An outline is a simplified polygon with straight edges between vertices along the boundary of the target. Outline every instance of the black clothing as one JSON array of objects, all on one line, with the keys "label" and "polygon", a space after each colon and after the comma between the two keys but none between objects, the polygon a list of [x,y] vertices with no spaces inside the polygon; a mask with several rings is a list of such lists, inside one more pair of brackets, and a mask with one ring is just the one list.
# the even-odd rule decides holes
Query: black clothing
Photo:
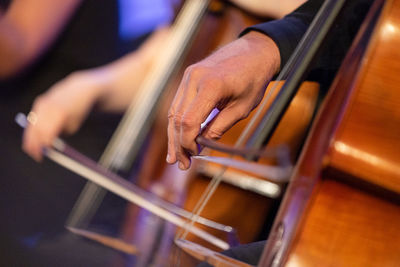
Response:
[{"label": "black clothing", "polygon": [[[372,4],[372,0],[360,0],[358,1],[348,1],[335,24],[333,31],[324,44],[317,60],[313,64],[307,80],[316,80],[321,83],[321,87],[326,90],[331,82],[355,36],[364,18]],[[279,48],[281,59],[281,67],[286,63],[310,24],[315,15],[318,11],[323,1],[319,0],[310,0],[290,14],[279,20],[264,23],[247,28],[241,35],[243,35],[251,31],[257,31],[265,34],[272,38]],[[253,264],[257,264],[262,253],[265,242],[259,242],[237,247],[222,253],[235,258]],[[206,264],[200,266],[209,266]]]},{"label": "black clothing", "polygon": [[[118,1],[100,0],[84,0],[71,20],[68,25],[48,51],[41,59],[21,74],[11,80],[0,82],[0,120],[1,124],[0,141],[0,245],[4,244],[22,257],[26,255],[27,251],[32,252],[46,240],[56,238],[61,233],[66,233],[64,226],[66,219],[83,187],[85,180],[52,162],[45,160],[41,165],[37,163],[21,151],[21,141],[22,129],[13,121],[17,112],[28,113],[35,97],[44,92],[55,83],[74,71],[91,68],[106,64],[135,49],[146,36],[141,37],[140,40],[121,40],[118,35]],[[69,143],[94,159],[98,159],[105,147],[119,120],[119,116],[95,113],[91,115],[77,134],[67,139]],[[77,250],[70,245],[53,252],[53,257],[69,257],[84,266],[83,255],[74,254],[70,251]],[[78,266],[61,260],[61,266]],[[0,251],[0,265],[5,258],[4,252]],[[122,215],[123,205],[114,209]],[[9,1],[1,0],[4,8]],[[56,266],[56,264],[44,264],[41,266]],[[93,265],[93,259],[90,264],[86,262],[86,266]],[[63,255],[58,254],[60,250],[64,250]],[[117,223],[119,218],[114,218]]]},{"label": "black clothing", "polygon": [[[2,150],[2,158],[0,162],[0,214],[1,220],[0,227],[18,235],[22,239],[34,234],[56,232],[62,229],[68,214],[84,183],[83,179],[78,179],[60,167],[47,161],[39,165],[21,151],[21,138],[22,130],[14,121],[15,115],[19,112],[28,113],[35,97],[44,92],[56,82],[63,78],[73,71],[98,66],[109,62],[118,57],[117,51],[118,29],[117,7],[115,1],[103,1],[99,3],[95,0],[84,1],[72,19],[70,24],[46,55],[38,62],[22,74],[9,81],[0,82],[0,120],[2,124],[2,130],[0,134],[0,146]],[[89,120],[80,133],[70,141],[94,157],[98,157],[106,143],[112,129],[105,129],[104,124],[111,124],[98,118]],[[99,12],[96,4],[103,5],[105,12]],[[44,230],[43,222],[49,225]]]},{"label": "black clothing", "polygon": [[[360,0],[356,1],[348,1],[341,12],[332,32],[324,44],[317,60],[314,64],[307,80],[318,81],[323,89],[327,89],[340,65],[360,26],[373,1],[371,0]],[[267,35],[274,40],[280,50],[281,62],[281,67],[285,65],[291,55],[324,1],[318,0],[310,0],[282,19],[260,24],[250,27],[243,32],[242,35],[253,30],[261,32]]]}]

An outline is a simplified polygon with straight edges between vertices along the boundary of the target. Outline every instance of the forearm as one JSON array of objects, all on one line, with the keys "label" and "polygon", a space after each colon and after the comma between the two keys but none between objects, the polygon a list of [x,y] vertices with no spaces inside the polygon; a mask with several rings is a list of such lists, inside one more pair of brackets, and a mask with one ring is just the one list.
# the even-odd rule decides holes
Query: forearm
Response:
[{"label": "forearm", "polygon": [[96,70],[98,73],[102,73],[102,75],[105,79],[98,98],[97,105],[102,111],[120,112],[125,110],[129,105],[139,90],[143,90],[142,84],[148,75],[151,75],[151,70],[160,57],[158,53],[162,53],[162,48],[167,40],[170,33],[169,27],[165,27],[157,30],[144,42],[138,50],[127,55],[122,58]]},{"label": "forearm", "polygon": [[100,85],[97,90],[97,103],[96,105],[100,110],[108,112],[123,112],[128,107],[138,90],[143,79],[146,75],[149,67],[147,63],[139,53],[134,52],[110,64],[94,70],[89,70],[94,74],[96,73],[105,82],[100,82]]},{"label": "forearm", "polygon": [[39,57],[49,46],[58,35],[80,2],[80,0],[14,0],[0,20],[0,54],[1,58],[0,65],[0,79],[4,79],[16,74]]},{"label": "forearm", "polygon": [[6,18],[2,17],[0,20],[0,80],[11,75],[19,66],[21,61],[22,55],[21,51],[23,51],[23,38],[13,26],[13,25],[8,22]]}]

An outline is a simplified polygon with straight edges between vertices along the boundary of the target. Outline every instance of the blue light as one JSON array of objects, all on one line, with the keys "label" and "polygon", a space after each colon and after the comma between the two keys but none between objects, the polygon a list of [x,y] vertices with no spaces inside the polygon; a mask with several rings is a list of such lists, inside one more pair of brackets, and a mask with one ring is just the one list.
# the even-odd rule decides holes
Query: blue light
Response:
[{"label": "blue light", "polygon": [[145,34],[150,32],[159,26],[170,23],[174,15],[172,5],[170,0],[119,0],[119,35],[121,39],[128,40]]}]

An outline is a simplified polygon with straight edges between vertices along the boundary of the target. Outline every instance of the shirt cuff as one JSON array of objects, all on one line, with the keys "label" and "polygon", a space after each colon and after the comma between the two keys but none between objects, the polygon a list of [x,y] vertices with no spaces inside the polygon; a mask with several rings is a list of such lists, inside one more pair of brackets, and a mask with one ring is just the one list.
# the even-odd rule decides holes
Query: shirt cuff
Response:
[{"label": "shirt cuff", "polygon": [[252,26],[245,29],[240,35],[240,37],[252,31],[257,31],[266,35],[270,37],[276,44],[280,52],[281,64],[281,68],[285,65],[302,37],[308,26],[301,21],[293,17],[285,17],[285,18],[264,23]]}]

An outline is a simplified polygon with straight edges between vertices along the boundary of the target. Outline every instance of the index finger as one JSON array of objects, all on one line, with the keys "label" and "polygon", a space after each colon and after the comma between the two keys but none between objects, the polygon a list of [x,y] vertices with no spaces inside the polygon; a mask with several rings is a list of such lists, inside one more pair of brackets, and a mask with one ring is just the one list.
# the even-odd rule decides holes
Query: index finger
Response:
[{"label": "index finger", "polygon": [[[175,132],[180,131],[178,126],[177,129],[176,125],[180,124],[180,119],[182,116],[177,112],[180,105],[184,96],[185,91],[188,87],[186,84],[188,83],[190,76],[186,72],[181,81],[178,88],[174,98],[168,112],[168,127],[167,131],[168,139],[168,150],[167,159],[166,159],[169,164],[174,164],[177,160],[177,154],[179,151],[179,147],[178,143],[179,141],[177,137],[180,136]],[[190,101],[186,100],[185,103]]]},{"label": "index finger", "polygon": [[195,139],[200,133],[201,129],[201,125],[207,118],[221,100],[220,92],[215,88],[211,86],[202,86],[197,93],[191,102],[187,105],[186,109],[183,114],[180,127],[180,131],[179,142],[184,149],[188,151],[192,154],[198,154],[198,148]]}]

